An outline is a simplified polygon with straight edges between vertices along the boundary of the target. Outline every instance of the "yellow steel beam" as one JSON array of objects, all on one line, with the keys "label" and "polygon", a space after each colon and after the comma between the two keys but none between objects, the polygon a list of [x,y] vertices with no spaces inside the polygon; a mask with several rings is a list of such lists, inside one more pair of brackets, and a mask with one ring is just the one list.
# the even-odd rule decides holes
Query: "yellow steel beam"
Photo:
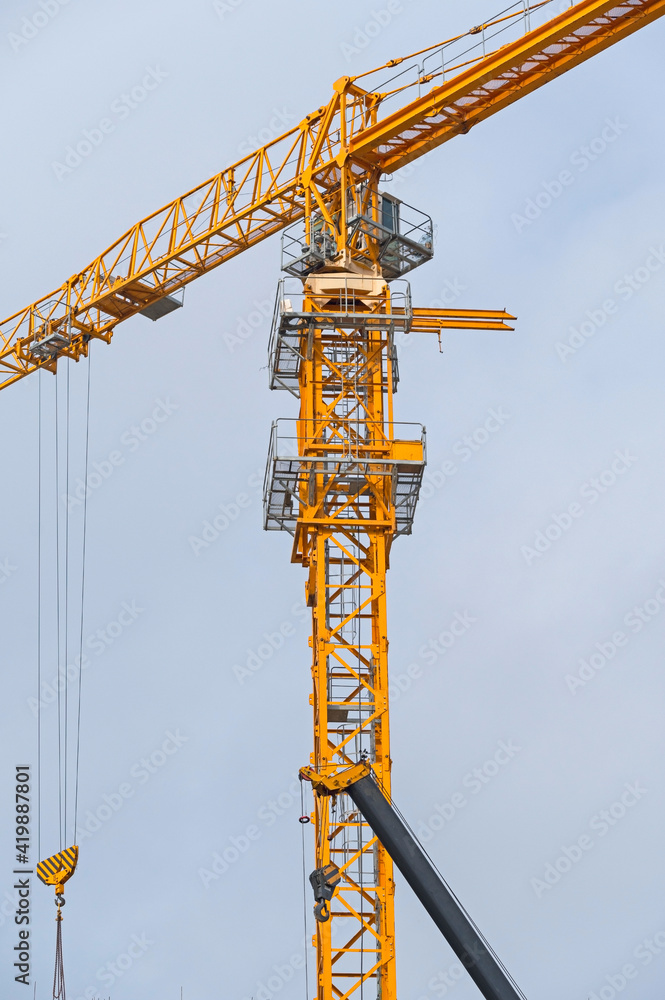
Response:
[{"label": "yellow steel beam", "polygon": [[515,321],[516,317],[503,310],[499,311],[492,310],[443,309],[425,308],[414,308],[410,329],[410,333],[419,333],[436,332],[442,329],[453,329],[496,330],[510,331],[515,328],[507,324],[506,320]]},{"label": "yellow steel beam", "polygon": [[388,172],[396,170],[458,134],[468,132],[472,126],[665,14],[665,0],[584,0],[514,42],[502,47],[449,81],[379,121],[377,125],[364,129],[350,141],[349,155]]},{"label": "yellow steel beam", "polygon": [[314,790],[320,794],[336,794],[346,789],[350,785],[371,773],[371,766],[365,762],[360,762],[344,770],[331,775],[320,774],[311,766],[301,768],[300,773],[303,778],[311,782]]}]

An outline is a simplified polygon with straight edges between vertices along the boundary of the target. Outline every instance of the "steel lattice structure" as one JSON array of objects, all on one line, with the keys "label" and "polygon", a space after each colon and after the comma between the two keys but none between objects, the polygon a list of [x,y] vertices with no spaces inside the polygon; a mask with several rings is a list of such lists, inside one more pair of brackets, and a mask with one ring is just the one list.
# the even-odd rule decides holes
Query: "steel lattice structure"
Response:
[{"label": "steel lattice structure", "polygon": [[[532,4],[522,0],[511,15],[470,30],[483,38],[456,60],[453,41],[426,49],[421,59],[399,58],[374,73],[338,80],[329,103],[317,109],[291,130],[137,223],[98,257],[54,291],[8,317],[0,326],[0,384],[8,385],[42,366],[52,371],[59,356],[77,359],[86,353],[91,337],[109,341],[116,324],[151,307],[198,277],[309,214],[315,205],[331,220],[339,247],[346,239],[343,198],[338,219],[333,221],[334,205],[348,186],[363,180],[373,183],[455,136],[664,14],[665,0],[584,0],[535,29],[532,22],[547,13],[548,1]],[[518,38],[486,54],[487,45],[508,27],[532,29],[518,32]]]},{"label": "steel lattice structure", "polygon": [[[522,0],[493,21],[368,74],[337,81],[331,99],[293,129],[138,223],[89,265],[52,293],[5,319],[0,336],[0,385],[5,386],[40,368],[55,371],[59,357],[85,357],[91,339],[110,340],[116,324],[140,312],[156,319],[179,304],[173,295],[191,281],[283,229],[283,268],[291,277],[279,283],[270,347],[270,387],[290,390],[299,400],[299,418],[274,423],[265,483],[265,527],[293,533],[293,559],[307,569],[306,599],[312,610],[312,656],[314,748],[310,764],[323,776],[365,760],[389,796],[390,780],[386,574],[393,539],[410,532],[426,457],[424,429],[393,422],[393,397],[398,379],[394,334],[443,328],[508,329],[506,312],[414,309],[404,275],[432,257],[432,226],[429,217],[380,192],[379,180],[664,14],[665,0],[582,0],[551,20],[544,20],[550,0],[532,4]],[[354,994],[396,1000],[392,862],[344,793],[332,808],[329,796],[315,796],[316,867],[334,863],[342,874],[328,920],[317,924],[317,1000],[344,1000]],[[508,29],[518,36],[498,47]]]},{"label": "steel lattice structure", "polygon": [[[299,352],[296,370],[279,344],[288,319],[281,319],[273,342],[272,375],[299,381],[300,413],[298,421],[280,421],[275,425],[266,481],[266,526],[289,529],[294,533],[293,559],[308,569],[307,600],[313,614],[312,655],[314,748],[310,764],[326,775],[367,757],[385,789],[390,787],[387,637],[385,577],[392,540],[399,532],[409,532],[424,467],[423,429],[408,425],[411,439],[396,439],[400,426],[393,423],[392,398],[396,380],[393,340],[395,328],[407,329],[411,319],[407,301],[399,291],[393,304],[389,285],[377,275],[333,272],[308,277],[297,332]],[[395,998],[394,930],[392,861],[344,794],[331,815],[329,797],[317,797],[315,815],[316,867],[333,862],[343,873],[328,922],[317,923],[317,994],[320,998],[349,996],[368,980],[376,980],[378,994],[386,1000]],[[292,313],[288,330],[293,340]]]}]

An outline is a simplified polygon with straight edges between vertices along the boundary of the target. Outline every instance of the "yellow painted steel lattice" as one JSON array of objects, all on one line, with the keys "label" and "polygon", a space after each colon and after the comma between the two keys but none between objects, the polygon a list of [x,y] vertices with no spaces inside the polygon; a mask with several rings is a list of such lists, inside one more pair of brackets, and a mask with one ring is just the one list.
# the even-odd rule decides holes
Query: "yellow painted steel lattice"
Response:
[{"label": "yellow painted steel lattice", "polygon": [[[117,324],[141,312],[154,318],[178,303],[164,300],[192,281],[286,227],[283,268],[300,282],[297,303],[280,290],[271,345],[271,387],[290,390],[299,400],[299,418],[274,425],[265,484],[265,526],[294,534],[292,558],[307,570],[306,599],[312,610],[311,663],[314,748],[309,765],[323,783],[315,786],[315,868],[336,867],[341,877],[330,904],[330,919],[316,924],[316,1000],[345,1000],[352,995],[396,1000],[393,864],[343,790],[332,797],[321,789],[335,787],[335,775],[352,767],[371,767],[386,796],[390,796],[390,754],[386,577],[393,540],[411,529],[426,457],[424,429],[393,423],[393,396],[397,382],[394,333],[435,332],[443,328],[510,330],[508,312],[411,309],[409,288],[400,291],[401,276],[432,256],[431,219],[378,192],[380,180],[664,14],[665,0],[583,0],[532,30],[523,6],[525,29],[518,38],[485,53],[485,24],[467,33],[482,37],[482,51],[458,65],[448,66],[443,44],[422,50],[406,85],[385,76],[405,59],[393,59],[378,71],[337,80],[330,100],[295,127],[141,221],[57,289],[0,323],[0,389],[42,367],[55,372],[59,357],[86,357],[91,338],[109,342]],[[74,846],[38,864],[38,876],[60,894],[77,865],[78,848]],[[530,5],[533,11],[547,8],[547,2]]]},{"label": "yellow painted steel lattice", "polygon": [[[410,474],[416,496],[424,465],[423,440],[395,441],[392,420],[393,377],[389,330],[363,324],[363,312],[390,315],[390,287],[376,277],[368,294],[361,277],[355,280],[366,294],[352,329],[312,329],[300,373],[299,453],[307,473],[298,484],[299,514],[292,557],[308,569],[307,598],[313,614],[312,655],[314,750],[310,763],[318,773],[327,775],[367,757],[383,787],[390,789],[387,636],[385,578],[390,548],[397,529],[394,488],[401,469]],[[315,797],[315,867],[334,863],[342,876],[330,906],[330,921],[317,924],[317,995],[320,1000],[350,996],[363,984],[373,981],[382,1000],[394,1000],[396,993],[392,862],[346,794],[338,795],[333,813],[329,796]],[[353,274],[328,278],[331,309],[335,310],[335,289],[353,284]],[[316,296],[318,279],[310,279],[306,294]]]},{"label": "yellow painted steel lattice", "polygon": [[[338,80],[329,103],[317,109],[293,128],[136,224],[98,257],[55,290],[0,322],[0,386],[6,386],[42,367],[54,372],[58,357],[86,357],[91,337],[109,342],[117,323],[147,310],[159,300],[296,221],[311,217],[315,208],[334,233],[338,251],[344,250],[347,236],[346,203],[338,195],[352,184],[372,183],[383,173],[392,173],[599,52],[665,14],[665,0],[584,0],[494,51],[470,59],[468,65],[441,66],[423,74],[416,63],[417,81],[406,86],[384,89],[386,69],[404,63],[408,57],[396,59],[375,72]],[[346,247],[352,259],[358,247]],[[484,25],[467,32],[476,35]]]}]

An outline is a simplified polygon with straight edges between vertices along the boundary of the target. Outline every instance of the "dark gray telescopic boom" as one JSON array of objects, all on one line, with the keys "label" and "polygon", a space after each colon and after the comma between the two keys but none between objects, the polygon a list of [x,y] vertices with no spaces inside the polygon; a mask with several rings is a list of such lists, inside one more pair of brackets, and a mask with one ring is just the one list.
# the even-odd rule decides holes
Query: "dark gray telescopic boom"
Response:
[{"label": "dark gray telescopic boom", "polygon": [[438,927],[476,984],[486,1000],[524,1000],[518,992],[433,866],[418,843],[388,801],[371,775],[367,775],[343,788],[354,802],[392,859]]}]

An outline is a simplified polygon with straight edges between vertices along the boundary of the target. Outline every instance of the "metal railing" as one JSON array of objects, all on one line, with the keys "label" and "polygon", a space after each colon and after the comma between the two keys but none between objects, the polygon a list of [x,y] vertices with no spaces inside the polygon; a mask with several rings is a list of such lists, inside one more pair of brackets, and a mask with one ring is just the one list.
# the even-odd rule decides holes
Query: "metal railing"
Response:
[{"label": "metal railing", "polygon": [[[376,422],[334,420],[318,431],[314,422],[282,418],[272,425],[268,459],[264,481],[264,526],[269,530],[286,530],[294,534],[299,515],[322,488],[320,516],[329,518],[332,525],[337,519],[338,512],[360,524],[372,516],[373,491],[368,488],[369,480],[381,481],[385,502],[394,510],[396,535],[410,534],[426,461],[425,428],[420,424],[400,423],[387,427]],[[396,432],[405,436],[395,439],[392,435]]]},{"label": "metal railing", "polygon": [[394,440],[418,441],[425,447],[425,431],[422,424],[413,422],[402,422],[386,423],[353,419],[342,419],[331,416],[322,428],[321,421],[309,420],[305,421],[294,418],[279,418],[273,422],[271,433],[270,454],[276,458],[305,461],[325,459],[335,464],[339,461],[389,463],[393,462],[392,447]]},{"label": "metal railing", "polygon": [[[312,325],[319,327],[342,327],[367,325],[388,327],[394,325],[407,329],[412,321],[412,302],[409,282],[403,279],[394,281],[390,288],[389,311],[385,311],[385,296],[382,288],[378,294],[371,287],[361,288],[359,279],[341,276],[328,288],[320,292],[304,291],[302,282],[295,278],[284,278],[279,280],[273,313],[270,351],[279,331]],[[312,304],[313,309],[305,309],[306,299]]]},{"label": "metal railing", "polygon": [[386,95],[382,101],[383,112],[394,104],[402,105],[404,91],[413,88],[419,98],[434,85],[440,85],[464,69],[483,59],[487,55],[512,42],[517,41],[532,30],[573,6],[576,0],[518,0],[463,34],[405,60],[406,64],[400,63],[398,69],[386,76],[386,66],[359,75],[356,79],[362,80],[362,87],[372,92]]}]

